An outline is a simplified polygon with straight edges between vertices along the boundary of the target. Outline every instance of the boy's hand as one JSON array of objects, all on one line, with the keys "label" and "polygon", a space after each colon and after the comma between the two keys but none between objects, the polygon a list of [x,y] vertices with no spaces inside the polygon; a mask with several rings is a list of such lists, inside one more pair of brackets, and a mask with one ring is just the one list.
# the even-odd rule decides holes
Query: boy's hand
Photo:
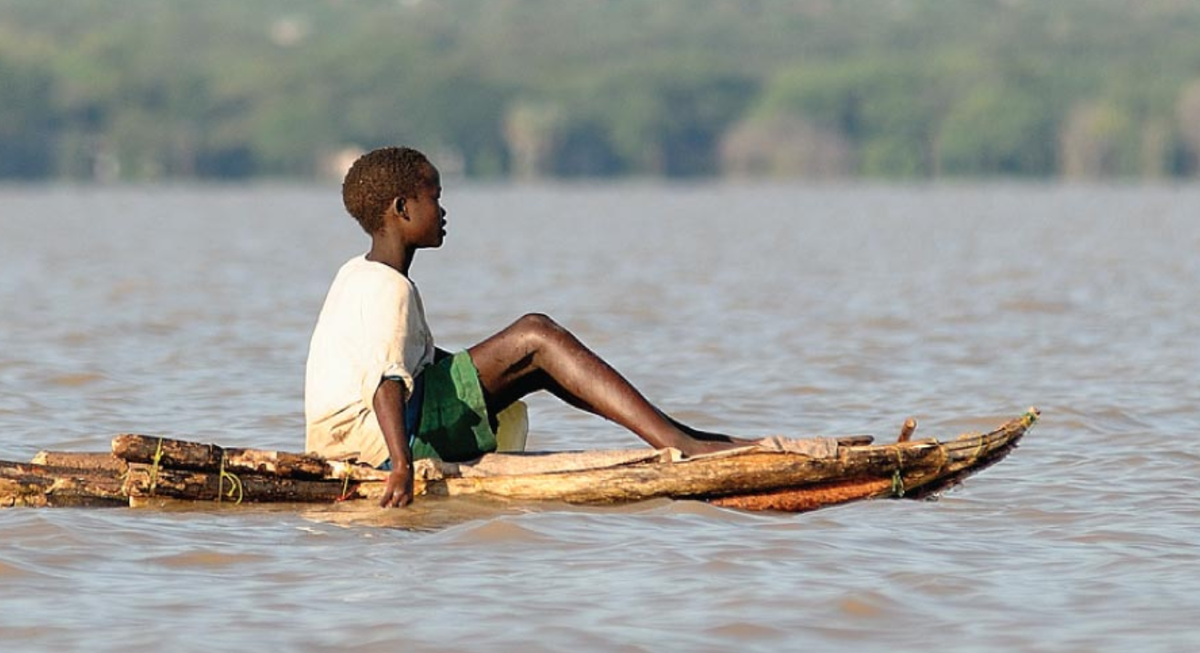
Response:
[{"label": "boy's hand", "polygon": [[411,503],[413,498],[413,474],[411,465],[402,465],[401,467],[394,469],[389,473],[383,495],[380,502],[380,507],[404,507]]},{"label": "boy's hand", "polygon": [[403,419],[404,389],[399,381],[389,378],[381,381],[375,392],[373,404],[387,447],[393,470],[389,473],[380,503],[380,507],[404,507],[413,501],[413,472],[410,449]]}]

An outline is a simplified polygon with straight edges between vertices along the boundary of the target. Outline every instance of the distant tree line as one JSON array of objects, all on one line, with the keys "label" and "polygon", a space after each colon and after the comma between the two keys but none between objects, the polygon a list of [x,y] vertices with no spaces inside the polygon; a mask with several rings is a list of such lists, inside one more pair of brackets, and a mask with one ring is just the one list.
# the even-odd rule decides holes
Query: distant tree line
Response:
[{"label": "distant tree line", "polygon": [[1171,0],[887,0],[487,0],[210,0],[198,2],[163,0],[0,0],[0,179],[130,179],[335,176],[355,151],[387,143],[408,143],[426,149],[448,170],[481,177],[704,176],[926,178],[945,177],[1188,178],[1200,173],[1200,3]]}]

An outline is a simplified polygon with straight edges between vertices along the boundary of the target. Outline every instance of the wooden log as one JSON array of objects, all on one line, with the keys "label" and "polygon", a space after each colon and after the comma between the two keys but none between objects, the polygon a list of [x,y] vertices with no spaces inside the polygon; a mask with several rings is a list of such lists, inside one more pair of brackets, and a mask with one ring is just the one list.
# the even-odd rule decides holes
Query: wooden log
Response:
[{"label": "wooden log", "polygon": [[965,478],[987,468],[1006,457],[1017,446],[1023,433],[1014,437],[1011,432],[998,431],[968,439],[962,439],[944,444],[949,461],[943,470],[936,476],[914,483],[911,492],[905,493],[907,498],[922,499],[942,492],[961,483]]},{"label": "wooden log", "polygon": [[[583,503],[631,502],[660,497],[700,499],[743,509],[807,510],[852,500],[882,496],[921,497],[939,491],[1006,456],[1038,417],[1036,408],[988,434],[969,434],[948,442],[926,440],[877,446],[838,446],[833,455],[819,456],[752,449],[674,462],[656,452],[616,452],[616,456],[594,451],[583,455],[591,461],[581,470],[577,454],[530,455],[518,462],[500,456],[465,465],[417,461],[414,491],[438,495],[483,495],[520,500],[550,500]],[[119,436],[113,450],[157,463],[130,463],[123,485],[115,472],[19,463],[0,463],[0,505],[62,505],[77,501],[124,501],[126,497],[174,497],[187,500],[328,502],[341,498],[379,498],[387,473],[348,463],[283,452],[237,449],[142,436]],[[181,463],[209,469],[177,469],[167,466]],[[319,468],[325,480],[295,477],[316,475]],[[79,466],[96,456],[75,458]],[[604,467],[591,467],[602,458]]]},{"label": "wooden log", "polygon": [[122,491],[130,497],[143,497],[160,496],[203,501],[254,502],[333,502],[340,499],[357,497],[357,482],[351,481],[301,479],[249,473],[212,472],[164,468],[142,463],[131,463]]},{"label": "wooden log", "polygon": [[[785,453],[748,453],[734,456],[694,459],[672,464],[642,464],[566,474],[539,474],[489,478],[449,478],[429,480],[426,490],[432,495],[483,495],[522,500],[557,500],[578,503],[605,503],[643,500],[662,496],[714,500],[730,497],[728,504],[750,509],[806,510],[859,499],[886,496],[922,498],[943,489],[1007,455],[1039,415],[1034,408],[1025,415],[988,434],[970,434],[945,443],[932,439],[881,446],[840,447],[837,458],[817,458]],[[359,488],[364,495],[376,496],[383,486],[366,484]]]},{"label": "wooden log", "polygon": [[98,471],[90,472],[74,469],[26,463],[0,461],[0,507],[26,506],[31,507],[54,506],[105,506],[126,504],[120,476]]},{"label": "wooden log", "polygon": [[233,473],[253,473],[291,478],[312,479],[332,478],[335,474],[328,462],[319,456],[286,452],[243,448],[225,448],[212,444],[204,444],[160,437],[131,434],[121,434],[112,440],[112,454],[131,463],[153,464],[157,458],[159,467],[214,472],[223,470]]},{"label": "wooden log", "polygon": [[72,452],[40,451],[33,458],[31,462],[35,464],[56,467],[92,472],[101,472],[118,475],[124,474],[127,467],[125,461],[109,452]]},{"label": "wooden log", "polygon": [[897,441],[901,443],[910,441],[913,434],[917,427],[917,423],[915,419],[910,417],[904,422]]},{"label": "wooden log", "polygon": [[18,470],[0,467],[0,508],[17,507],[39,507],[48,505],[48,492],[53,482],[52,478],[24,473]]},{"label": "wooden log", "polygon": [[[912,473],[935,472],[945,464],[946,458],[939,445],[922,442],[906,446],[846,448],[836,458],[813,458],[796,454],[750,452],[735,456],[692,459],[670,464],[639,464],[561,474],[554,473],[470,478],[448,478],[427,481],[424,489],[431,494],[452,496],[479,494],[518,500],[555,500],[573,503],[609,503],[638,501],[661,497],[686,498],[708,498],[755,493],[853,478],[887,476],[902,468]],[[364,484],[359,490],[369,497],[382,491],[382,486]]]},{"label": "wooden log", "polygon": [[426,459],[416,461],[414,467],[415,477],[426,480],[434,480],[450,477],[512,476],[545,473],[565,473],[651,462],[669,462],[679,457],[679,451],[672,449],[644,449],[547,452],[498,453],[485,455],[474,461],[457,463]]},{"label": "wooden log", "polygon": [[858,500],[882,497],[892,495],[894,482],[890,479],[868,478],[817,484],[800,488],[787,488],[767,492],[716,498],[709,501],[715,505],[745,510],[761,511],[804,512]]},{"label": "wooden log", "polygon": [[805,512],[855,501],[884,498],[924,498],[936,492],[926,490],[929,483],[965,468],[973,472],[972,461],[967,457],[955,457],[954,453],[935,441],[927,442],[942,448],[942,463],[935,466],[920,465],[916,466],[906,464],[903,459],[889,473],[887,467],[880,467],[873,475],[762,492],[718,498],[709,501],[716,505],[746,510],[763,511]]}]

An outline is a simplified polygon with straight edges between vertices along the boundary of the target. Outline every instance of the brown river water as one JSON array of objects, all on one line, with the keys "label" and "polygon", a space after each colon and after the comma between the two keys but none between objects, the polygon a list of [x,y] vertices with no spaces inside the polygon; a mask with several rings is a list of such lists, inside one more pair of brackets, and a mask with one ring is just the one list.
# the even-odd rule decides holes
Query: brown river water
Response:
[{"label": "brown river water", "polygon": [[[744,513],[686,501],[601,509],[427,500],[406,511],[213,507],[191,510],[68,509],[0,511],[0,651],[928,651],[1193,651],[1200,645],[1200,195],[1198,187],[653,185],[490,186],[446,182],[449,235],[443,250],[419,254],[413,271],[441,346],[462,349],[529,310],[552,314],[610,360],[662,407],[696,426],[745,434],[872,434],[891,440],[909,415],[919,420],[918,435],[945,437],[994,426],[1036,404],[1044,417],[1014,455],[935,501],[875,501],[797,515]],[[242,446],[296,450],[303,447],[302,387],[308,335],[337,266],[367,244],[330,187],[255,186],[118,188],[0,187],[0,459],[27,460],[40,449],[104,450],[113,434],[134,431]],[[532,399],[530,449],[638,447],[632,434],[541,397]]]}]

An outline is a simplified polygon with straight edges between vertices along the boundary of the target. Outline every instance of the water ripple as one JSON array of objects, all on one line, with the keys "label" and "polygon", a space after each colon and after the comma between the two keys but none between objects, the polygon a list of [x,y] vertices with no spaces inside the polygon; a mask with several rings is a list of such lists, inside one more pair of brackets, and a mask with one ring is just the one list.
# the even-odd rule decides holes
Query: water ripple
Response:
[{"label": "water ripple", "polygon": [[[442,251],[422,253],[414,270],[439,340],[449,348],[465,348],[528,310],[547,311],[572,328],[663,406],[702,428],[760,433],[895,435],[906,416],[919,419],[919,434],[943,437],[987,429],[1037,404],[1044,418],[1012,457],[933,502],[874,501],[804,515],[746,514],[689,501],[597,509],[456,500],[422,502],[407,511],[242,506],[196,510],[14,511],[0,512],[0,639],[30,651],[284,650],[765,651],[812,649],[992,651],[1191,650],[1200,599],[1200,384],[1200,313],[1194,311],[1200,237],[1197,188],[924,187],[448,187],[454,231]],[[104,449],[115,432],[145,432],[245,446],[296,448],[303,441],[303,362],[314,315],[336,266],[366,246],[329,189],[272,188],[72,189],[0,189],[5,215],[0,248],[0,411],[7,459],[26,460],[40,449]],[[533,447],[558,449],[636,446],[636,437],[540,396],[531,400]],[[711,206],[739,206],[737,222],[714,217]]]}]

